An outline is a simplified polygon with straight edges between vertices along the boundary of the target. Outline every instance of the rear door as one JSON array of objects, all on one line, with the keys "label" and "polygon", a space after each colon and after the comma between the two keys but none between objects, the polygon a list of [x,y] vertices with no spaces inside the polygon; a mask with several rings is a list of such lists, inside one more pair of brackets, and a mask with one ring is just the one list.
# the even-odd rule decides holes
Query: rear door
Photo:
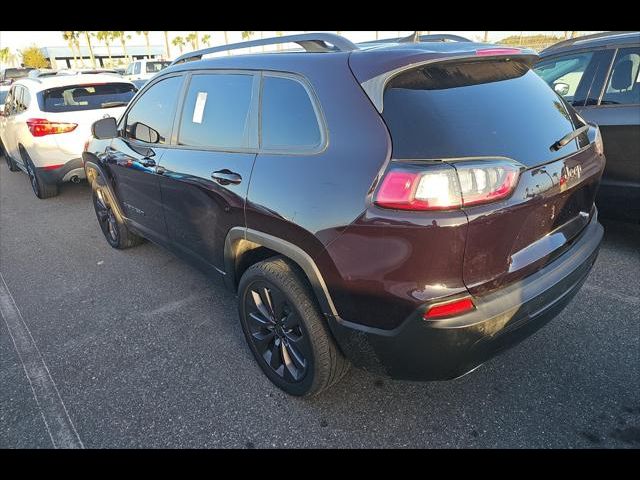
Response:
[{"label": "rear door", "polygon": [[163,213],[160,194],[159,175],[157,167],[166,151],[171,138],[175,112],[182,89],[183,79],[182,75],[172,75],[161,79],[153,84],[138,96],[119,123],[120,135],[113,140],[105,153],[104,160],[112,175],[118,200],[127,218],[143,235],[161,243],[168,243],[166,226]]},{"label": "rear door", "polygon": [[[408,71],[390,80],[385,92],[383,116],[393,137],[393,159],[432,162],[446,162],[467,170],[464,179],[459,172],[463,199],[465,188],[481,189],[490,184],[489,172],[483,170],[483,162],[508,161],[518,163],[520,170],[518,182],[511,196],[502,200],[463,208],[469,221],[463,271],[464,282],[472,292],[478,293],[501,286],[533,272],[564,249],[584,227],[593,213],[592,207],[604,161],[594,150],[596,128],[589,128],[557,150],[553,147],[559,140],[583,126],[573,110],[528,66],[515,60],[496,58],[437,63]],[[468,170],[470,162],[477,162],[478,171]]]},{"label": "rear door", "polygon": [[257,110],[259,82],[259,75],[244,71],[203,71],[189,74],[187,92],[176,123],[175,145],[166,151],[160,162],[163,173],[160,180],[162,199],[169,236],[177,249],[199,262],[223,271],[224,265],[223,252],[226,235],[230,228],[245,224],[244,211],[246,195],[257,148]]}]

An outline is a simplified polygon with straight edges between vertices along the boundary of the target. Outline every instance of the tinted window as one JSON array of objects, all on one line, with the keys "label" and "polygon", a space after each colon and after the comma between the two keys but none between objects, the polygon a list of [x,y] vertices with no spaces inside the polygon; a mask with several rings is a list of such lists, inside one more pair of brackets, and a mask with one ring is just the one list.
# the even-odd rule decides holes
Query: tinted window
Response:
[{"label": "tinted window", "polygon": [[23,88],[22,99],[22,103],[25,110],[29,108],[31,97],[29,90],[27,88]]},{"label": "tinted window", "polygon": [[24,88],[20,86],[17,86],[14,93],[14,105],[15,111],[14,113],[18,114],[23,112],[25,110],[23,102],[23,94]]},{"label": "tinted window", "polygon": [[558,152],[550,151],[550,146],[575,128],[566,107],[562,101],[537,74],[517,61],[484,61],[423,67],[401,75],[391,80],[384,94],[383,116],[392,134],[393,154],[395,158],[418,158],[433,159],[457,157],[502,156],[512,158],[528,165],[539,164],[568,154],[577,149],[575,141]]},{"label": "tinted window", "polygon": [[134,74],[139,74],[141,70],[141,67],[140,62],[136,62],[134,65]]},{"label": "tinted window", "polygon": [[135,87],[127,83],[111,83],[107,84],[85,85],[73,85],[45,90],[42,94],[42,110],[49,112],[63,112],[100,109],[116,107],[126,106],[135,93]]},{"label": "tinted window", "polygon": [[182,145],[200,147],[211,147],[225,149],[249,148],[250,144],[250,117],[249,113],[252,95],[253,76],[238,74],[214,74],[210,75],[196,75],[192,76],[183,110],[178,141]]},{"label": "tinted window", "polygon": [[146,64],[146,72],[149,73],[156,73],[169,66],[170,62],[152,61],[148,61]]},{"label": "tinted window", "polygon": [[[157,140],[151,143],[165,144],[169,142],[175,110],[182,82],[182,77],[170,77],[154,84],[138,99],[127,114],[125,130],[125,136],[147,142],[150,138]],[[152,129],[157,135],[140,137],[136,132],[145,131],[145,129]]]},{"label": "tinted window", "polygon": [[573,101],[579,85],[588,66],[593,55],[592,51],[583,53],[575,54],[549,60],[543,61],[536,65],[535,70],[554,90],[569,102]]},{"label": "tinted window", "polygon": [[321,141],[321,134],[316,115],[310,98],[305,88],[297,81],[285,78],[265,76],[263,81],[261,125],[262,141],[262,147],[274,149],[299,148],[312,148],[318,146]]},{"label": "tinted window", "polygon": [[617,54],[615,60],[601,104],[640,104],[640,81],[639,77],[640,63],[640,48],[630,48],[620,49]]},{"label": "tinted window", "polygon": [[8,91],[2,90],[0,90],[0,104],[4,104],[5,102],[5,100],[8,94]]}]

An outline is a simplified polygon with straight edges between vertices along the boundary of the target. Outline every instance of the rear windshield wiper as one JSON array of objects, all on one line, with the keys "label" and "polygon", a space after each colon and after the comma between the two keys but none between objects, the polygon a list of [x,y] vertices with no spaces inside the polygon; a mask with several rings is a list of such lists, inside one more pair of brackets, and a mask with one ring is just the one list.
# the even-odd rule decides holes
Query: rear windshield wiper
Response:
[{"label": "rear windshield wiper", "polygon": [[101,104],[101,108],[110,108],[115,107],[124,106],[128,105],[128,102],[122,101],[113,101],[109,102],[105,102]]},{"label": "rear windshield wiper", "polygon": [[585,125],[569,133],[551,145],[550,149],[553,151],[557,151],[565,146],[574,139],[584,133],[588,131],[590,125]]}]

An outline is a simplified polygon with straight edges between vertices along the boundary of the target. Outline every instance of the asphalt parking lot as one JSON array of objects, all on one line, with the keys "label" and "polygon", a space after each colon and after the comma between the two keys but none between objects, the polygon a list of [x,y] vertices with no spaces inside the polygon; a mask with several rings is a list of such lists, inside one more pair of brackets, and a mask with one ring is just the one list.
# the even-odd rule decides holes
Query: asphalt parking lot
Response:
[{"label": "asphalt parking lot", "polygon": [[[250,355],[237,318],[235,298],[218,279],[213,281],[150,242],[125,252],[109,248],[95,220],[88,184],[65,185],[56,199],[39,200],[32,194],[26,174],[9,172],[3,159],[0,166],[0,271],[43,360],[80,441],[86,448],[115,447],[287,447],[572,447],[639,448],[640,435],[640,226],[605,220],[606,236],[597,264],[581,291],[564,312],[532,337],[463,378],[448,382],[420,383],[392,381],[353,368],[341,383],[320,397],[305,400],[289,397],[271,385]],[[48,406],[37,402],[5,321],[0,322],[0,448],[52,448],[52,441],[40,410]]]}]

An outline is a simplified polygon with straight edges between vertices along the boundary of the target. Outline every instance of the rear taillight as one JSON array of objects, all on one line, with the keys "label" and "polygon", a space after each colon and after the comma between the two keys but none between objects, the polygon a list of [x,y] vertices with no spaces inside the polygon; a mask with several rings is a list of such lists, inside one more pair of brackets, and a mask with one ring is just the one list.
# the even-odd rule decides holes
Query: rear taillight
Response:
[{"label": "rear taillight", "polygon": [[74,123],[53,122],[45,119],[37,118],[27,119],[27,123],[30,133],[35,137],[40,137],[48,135],[65,133],[73,131],[78,125]]},{"label": "rear taillight", "polygon": [[466,313],[475,309],[475,306],[473,302],[469,297],[441,304],[433,305],[423,314],[423,318],[426,320],[438,319],[460,315]]},{"label": "rear taillight", "polygon": [[466,161],[425,166],[393,164],[382,180],[374,198],[374,203],[380,207],[401,210],[447,210],[497,201],[508,197],[513,191],[517,183],[520,169],[516,164],[501,160],[483,160],[481,161]]}]

